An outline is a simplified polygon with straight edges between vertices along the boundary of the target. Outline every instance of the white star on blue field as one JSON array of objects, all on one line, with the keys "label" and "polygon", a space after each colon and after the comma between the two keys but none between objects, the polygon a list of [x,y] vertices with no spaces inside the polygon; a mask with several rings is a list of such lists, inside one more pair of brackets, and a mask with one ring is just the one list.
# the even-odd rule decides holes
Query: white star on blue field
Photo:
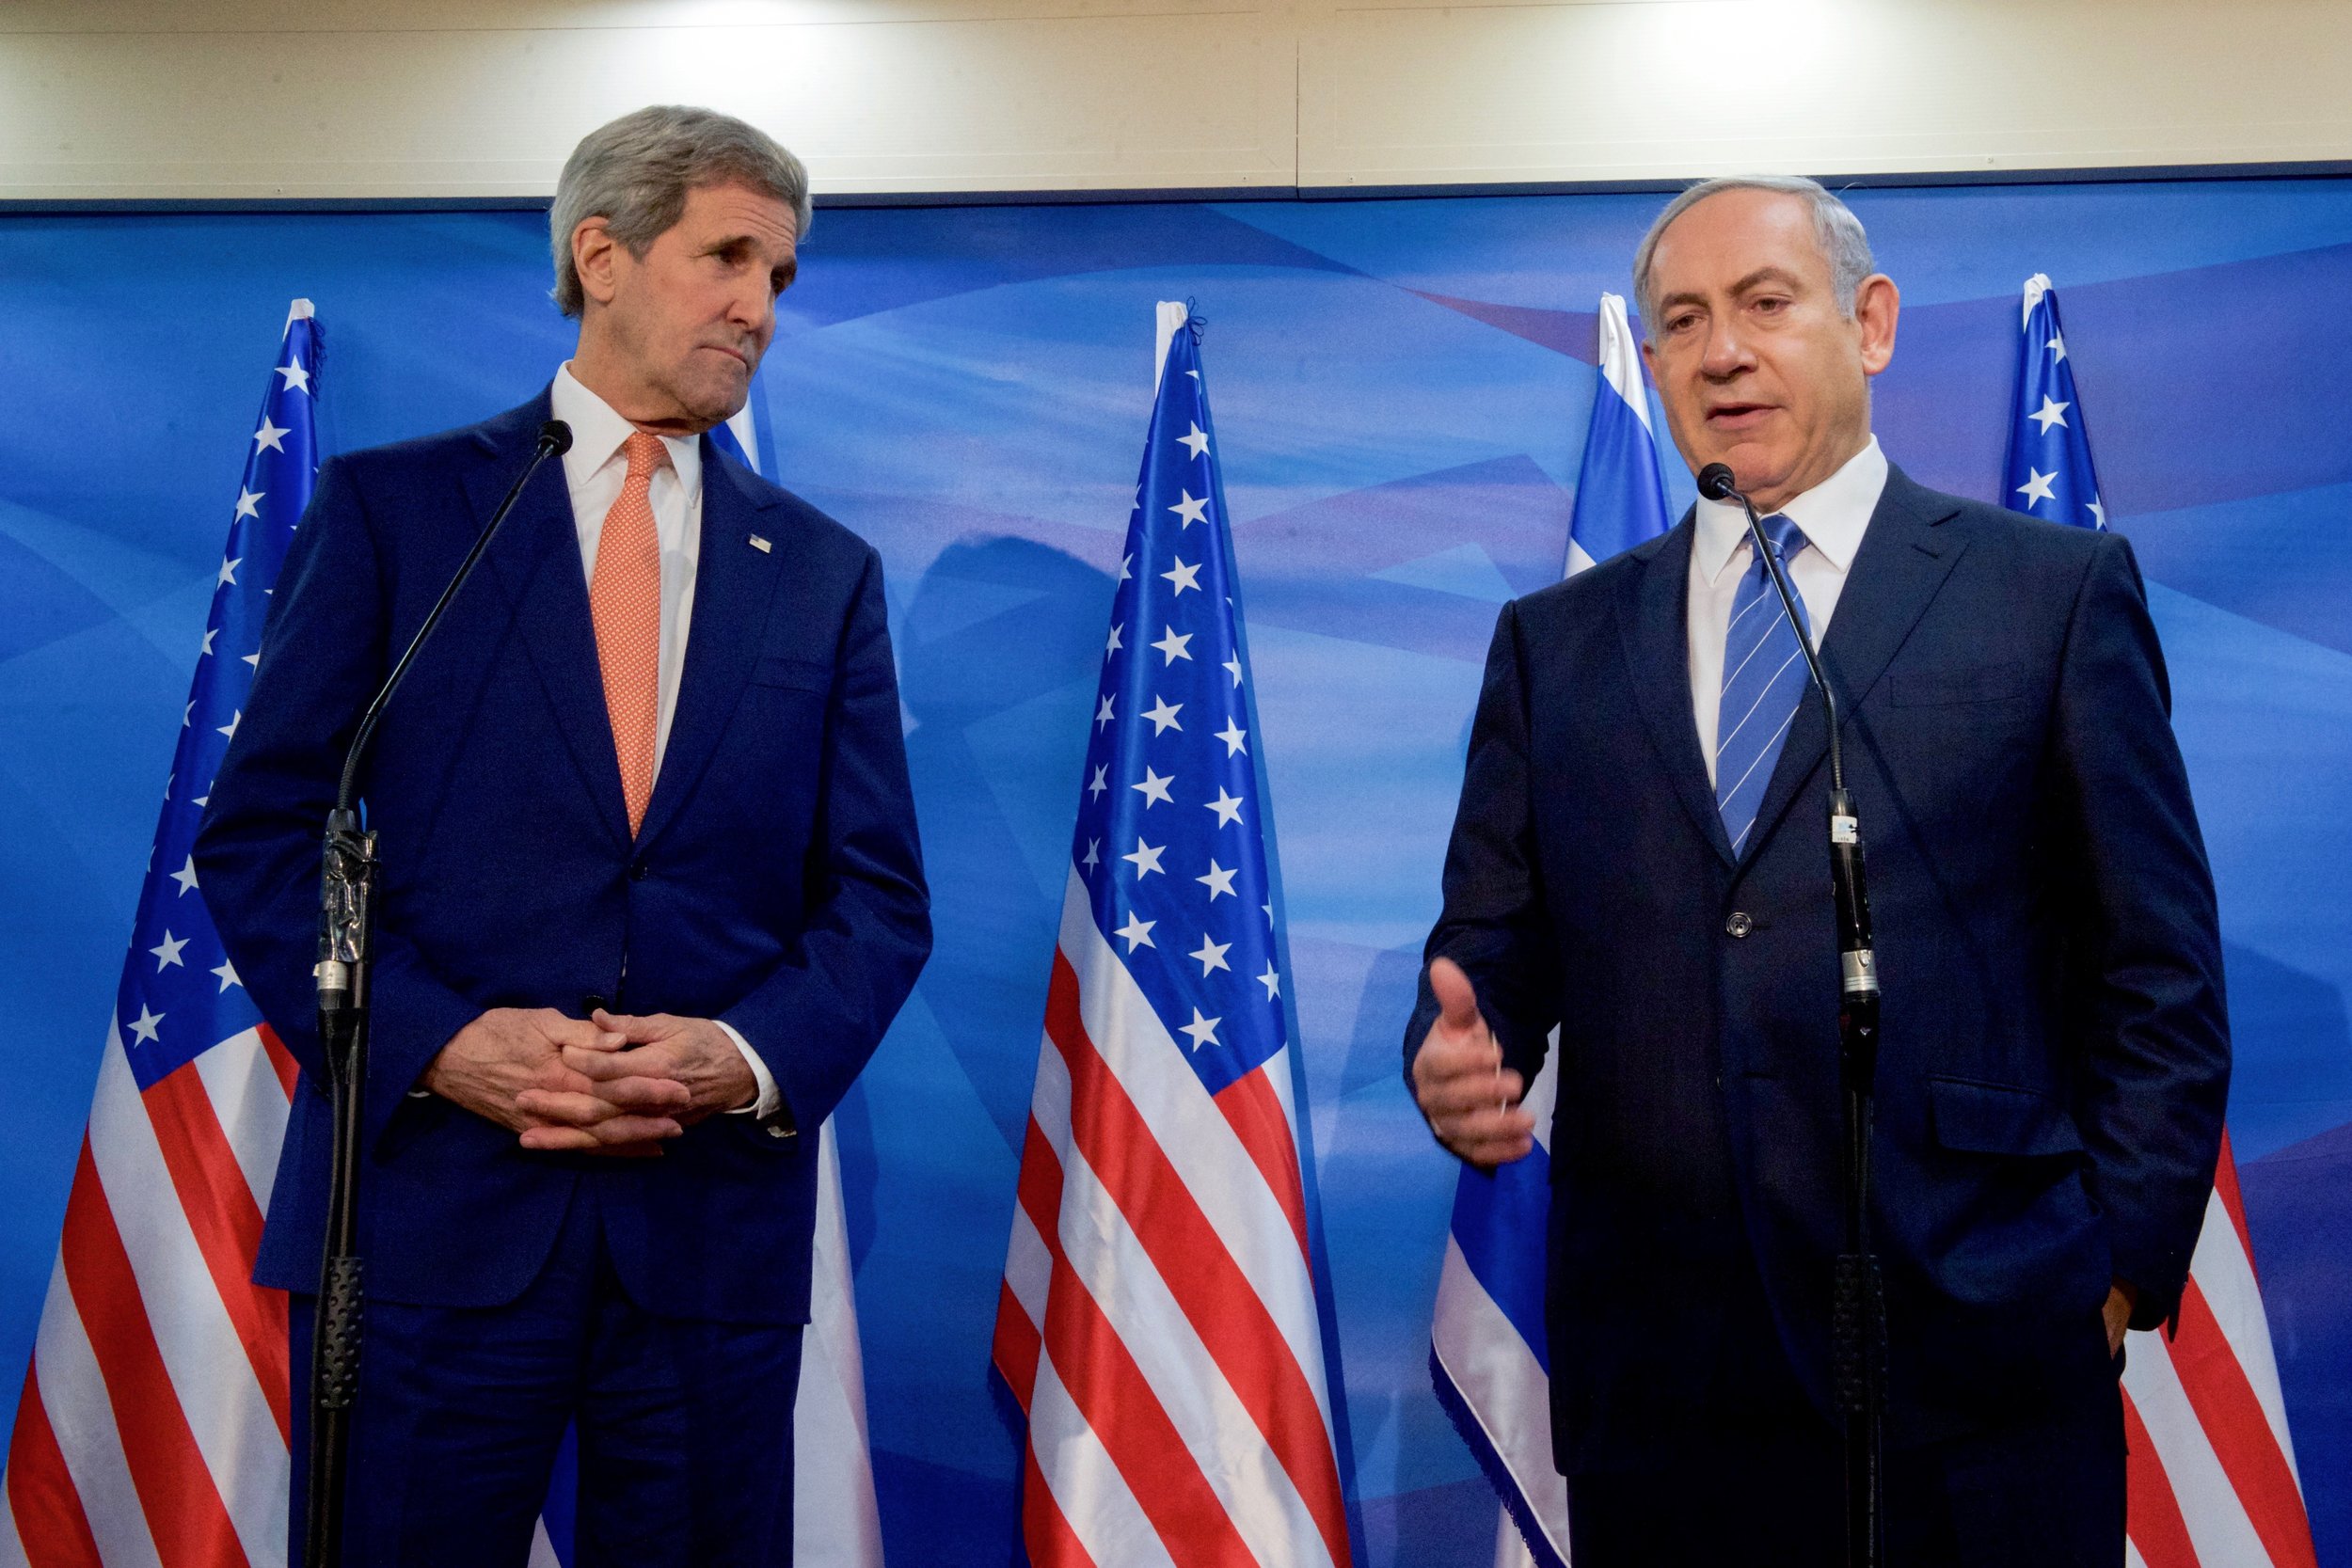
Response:
[{"label": "white star on blue field", "polygon": [[1113,609],[1072,856],[1089,889],[1094,919],[1212,1093],[1242,1077],[1282,1049],[1285,1039],[1260,802],[1250,739],[1228,525],[1195,333],[1189,326],[1175,334],[1155,408]]},{"label": "white star on blue field", "polygon": [[269,590],[314,486],[318,456],[312,404],[321,343],[319,324],[306,315],[290,321],[282,361],[275,369],[242,480],[154,841],[118,994],[117,1022],[135,1081],[144,1089],[216,1045],[262,1022],[224,950],[205,905],[192,850],[213,780],[236,733],[258,665]]}]

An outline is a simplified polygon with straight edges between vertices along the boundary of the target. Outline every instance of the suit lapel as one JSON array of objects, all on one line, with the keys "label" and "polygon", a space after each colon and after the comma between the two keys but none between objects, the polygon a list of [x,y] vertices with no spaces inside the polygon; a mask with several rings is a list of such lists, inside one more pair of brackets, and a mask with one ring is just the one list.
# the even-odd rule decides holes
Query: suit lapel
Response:
[{"label": "suit lapel", "polygon": [[[1890,466],[1886,484],[1859,546],[1820,651],[1825,673],[1837,698],[1842,731],[1851,736],[1854,717],[1966,547],[1964,537],[1941,528],[1959,509]],[[1755,844],[1745,861],[1751,864],[1825,755],[1828,736],[1818,696],[1806,691],[1758,811]]]},{"label": "suit lapel", "polygon": [[749,544],[759,510],[707,435],[702,441],[703,504],[692,614],[675,712],[651,799],[638,835],[640,848],[651,843],[675,817],[704,771],[739,705],[762,646],[764,628],[784,560],[782,541],[763,550]]},{"label": "suit lapel", "polygon": [[[610,832],[624,848],[628,841],[625,806],[596,644],[576,523],[561,460],[549,459],[526,487],[487,552],[486,561],[513,609],[514,622],[583,781]],[[545,392],[532,404],[484,427],[488,455],[468,482],[467,492],[477,524],[486,521],[529,454],[539,426],[549,415]]]},{"label": "suit lapel", "polygon": [[1734,861],[1699,747],[1690,693],[1687,595],[1691,554],[1695,532],[1694,513],[1687,513],[1679,525],[1666,535],[1633,578],[1620,610],[1620,626],[1633,690],[1674,789],[1696,830],[1728,866]]}]

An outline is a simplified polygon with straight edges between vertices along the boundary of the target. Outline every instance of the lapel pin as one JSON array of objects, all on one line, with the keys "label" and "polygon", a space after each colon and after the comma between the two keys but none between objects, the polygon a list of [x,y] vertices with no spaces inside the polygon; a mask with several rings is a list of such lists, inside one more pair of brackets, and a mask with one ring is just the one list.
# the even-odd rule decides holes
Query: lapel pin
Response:
[{"label": "lapel pin", "polygon": [[751,534],[748,540],[750,545],[763,553],[770,553],[771,549],[771,542],[766,538],[756,534]]}]

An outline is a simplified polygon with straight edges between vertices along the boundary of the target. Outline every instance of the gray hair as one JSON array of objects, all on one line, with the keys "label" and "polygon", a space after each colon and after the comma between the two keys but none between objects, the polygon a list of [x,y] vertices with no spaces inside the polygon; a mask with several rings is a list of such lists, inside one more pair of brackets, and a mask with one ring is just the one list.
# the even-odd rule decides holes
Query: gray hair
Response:
[{"label": "gray hair", "polygon": [[1834,299],[1843,318],[1853,319],[1859,284],[1872,273],[1874,265],[1869,244],[1860,220],[1839,198],[1816,181],[1800,177],[1751,176],[1709,179],[1686,189],[1672,200],[1652,223],[1637,250],[1632,276],[1645,335],[1654,335],[1657,307],[1650,276],[1656,249],[1665,230],[1690,208],[1714,195],[1736,190],[1760,190],[1797,197],[1808,205],[1820,250],[1831,270]]},{"label": "gray hair", "polygon": [[691,189],[720,183],[742,183],[794,209],[797,239],[805,239],[812,218],[808,176],[802,162],[761,130],[732,117],[701,107],[654,105],[628,114],[589,134],[575,149],[562,171],[550,213],[550,239],[556,281],[552,296],[565,316],[580,316],[585,300],[572,253],[572,233],[588,218],[605,216],[612,238],[641,259],[653,241],[678,222]]}]

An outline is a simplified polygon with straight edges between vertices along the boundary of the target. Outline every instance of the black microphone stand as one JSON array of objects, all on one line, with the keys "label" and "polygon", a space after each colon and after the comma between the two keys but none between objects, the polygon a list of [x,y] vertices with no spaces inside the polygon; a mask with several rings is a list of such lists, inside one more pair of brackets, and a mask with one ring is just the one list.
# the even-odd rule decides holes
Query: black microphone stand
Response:
[{"label": "black microphone stand", "polygon": [[332,1110],[329,1205],[313,1337],[303,1561],[307,1568],[331,1568],[340,1560],[344,1479],[347,1471],[351,1411],[357,1395],[362,1335],[363,1261],[358,1251],[358,1197],[369,1022],[368,980],[372,958],[372,907],[379,864],[374,832],[363,829],[356,799],[358,769],[381,713],[541,463],[570,449],[573,434],[563,420],[544,423],[533,452],[362,716],[343,762],[337,800],[324,833],[319,959],[315,968],[318,1034],[326,1067]]},{"label": "black microphone stand", "polygon": [[1843,1114],[1843,1249],[1836,1260],[1833,1306],[1834,1364],[1836,1400],[1843,1417],[1847,1517],[1847,1561],[1851,1568],[1879,1568],[1883,1551],[1883,1486],[1882,1447],[1884,1407],[1885,1323],[1882,1276],[1868,1235],[1868,1174],[1881,998],[1867,902],[1863,844],[1853,800],[1845,784],[1836,701],[1813,645],[1784,564],[1768,545],[1759,517],[1726,465],[1711,464],[1698,474],[1698,491],[1711,500],[1737,499],[1744,512],[1752,544],[1777,591],[1825,711],[1831,777],[1829,840],[1840,965],[1838,1019]]}]

